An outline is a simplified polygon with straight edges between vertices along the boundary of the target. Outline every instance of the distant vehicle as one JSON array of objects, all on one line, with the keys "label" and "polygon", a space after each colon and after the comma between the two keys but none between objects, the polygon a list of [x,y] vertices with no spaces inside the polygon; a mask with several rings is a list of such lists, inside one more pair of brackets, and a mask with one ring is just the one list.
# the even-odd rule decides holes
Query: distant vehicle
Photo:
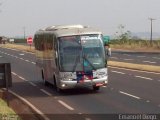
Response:
[{"label": "distant vehicle", "polygon": [[7,42],[8,38],[3,36],[0,36],[0,44],[5,44]]},{"label": "distant vehicle", "polygon": [[64,26],[52,26],[45,29],[40,30],[35,33],[34,40],[37,60],[36,61],[36,65],[41,69],[42,77],[44,81],[45,84],[49,83],[54,84],[58,91],[65,89],[75,88],[84,86],[91,87],[95,90],[99,90],[100,86],[102,86],[107,85],[108,81],[108,76],[104,46],[103,37],[102,32],[93,28],[80,25],[66,25]]},{"label": "distant vehicle", "polygon": [[12,38],[10,40],[9,38],[9,43],[14,43],[15,40]]}]

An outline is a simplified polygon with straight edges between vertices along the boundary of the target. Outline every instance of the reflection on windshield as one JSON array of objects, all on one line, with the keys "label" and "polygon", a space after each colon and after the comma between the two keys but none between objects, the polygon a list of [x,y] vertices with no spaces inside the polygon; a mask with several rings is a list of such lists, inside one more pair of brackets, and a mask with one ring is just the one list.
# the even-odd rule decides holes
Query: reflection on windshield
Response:
[{"label": "reflection on windshield", "polygon": [[60,37],[59,40],[59,53],[60,67],[61,71],[66,71],[70,72],[79,71],[89,71],[100,68],[104,68],[105,66],[105,61],[103,44],[100,36],[98,35],[84,35],[80,36],[74,36]]}]

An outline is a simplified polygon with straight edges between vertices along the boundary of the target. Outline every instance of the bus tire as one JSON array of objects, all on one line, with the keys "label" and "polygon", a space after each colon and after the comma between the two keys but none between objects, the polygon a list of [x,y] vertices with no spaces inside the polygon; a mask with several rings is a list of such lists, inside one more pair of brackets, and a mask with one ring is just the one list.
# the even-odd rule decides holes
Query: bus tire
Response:
[{"label": "bus tire", "polygon": [[97,91],[101,88],[98,86],[93,86],[93,90],[95,91]]},{"label": "bus tire", "polygon": [[56,90],[56,91],[60,93],[62,91],[57,85],[56,79],[54,75],[53,79],[54,77],[54,86]]},{"label": "bus tire", "polygon": [[44,73],[42,69],[41,71],[41,76],[44,81]]},{"label": "bus tire", "polygon": [[48,83],[45,79],[44,74],[44,70],[41,70],[41,75],[45,86],[48,86]]}]

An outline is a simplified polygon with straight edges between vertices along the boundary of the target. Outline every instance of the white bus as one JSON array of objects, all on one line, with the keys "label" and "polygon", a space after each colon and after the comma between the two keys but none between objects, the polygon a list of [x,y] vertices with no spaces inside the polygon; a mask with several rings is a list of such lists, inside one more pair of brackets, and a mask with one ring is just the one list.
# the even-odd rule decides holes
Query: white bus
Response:
[{"label": "white bus", "polygon": [[107,68],[105,51],[102,32],[98,30],[93,28],[80,25],[68,25],[62,26],[58,25],[60,26],[52,26],[42,30],[37,31],[35,34],[34,39],[36,54],[36,64],[41,70],[42,77],[44,81],[45,84],[50,83],[54,85],[58,91],[66,89],[68,89],[80,87],[90,87],[94,90],[99,90],[100,86],[104,86],[107,85],[108,81],[108,75]]}]

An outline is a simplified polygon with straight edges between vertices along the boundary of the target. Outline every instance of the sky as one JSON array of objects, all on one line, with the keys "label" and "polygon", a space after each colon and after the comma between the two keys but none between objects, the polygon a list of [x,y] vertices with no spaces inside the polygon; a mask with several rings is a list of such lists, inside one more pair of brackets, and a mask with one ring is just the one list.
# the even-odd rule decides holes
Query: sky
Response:
[{"label": "sky", "polygon": [[5,36],[9,37],[22,36],[24,35],[24,30],[26,36],[33,36],[38,29],[45,28],[49,26],[56,25],[75,24],[79,24],[86,25],[100,29],[104,34],[109,35],[114,35],[118,30],[119,32],[118,25],[124,25],[126,30],[133,32],[150,32],[151,22],[148,18],[154,18],[153,25],[153,32],[157,32],[160,33],[160,0],[0,0],[0,36]]}]

